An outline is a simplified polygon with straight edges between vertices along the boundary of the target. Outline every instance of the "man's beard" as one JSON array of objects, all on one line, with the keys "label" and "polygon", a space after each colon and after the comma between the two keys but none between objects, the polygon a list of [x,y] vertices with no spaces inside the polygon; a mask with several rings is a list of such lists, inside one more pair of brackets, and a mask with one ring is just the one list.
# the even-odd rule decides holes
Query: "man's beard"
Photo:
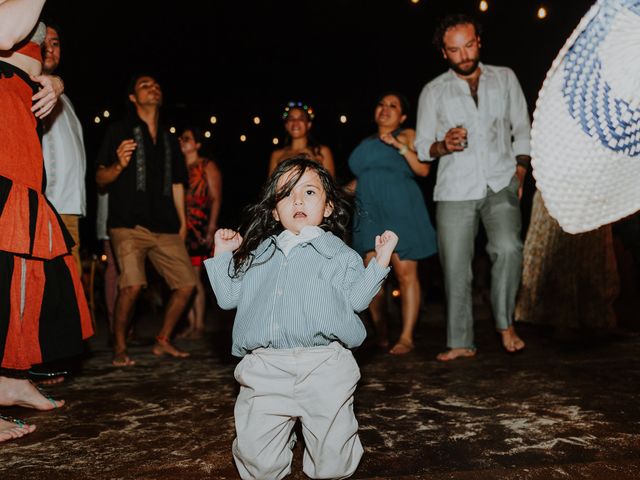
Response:
[{"label": "man's beard", "polygon": [[478,67],[481,58],[477,57],[461,63],[472,62],[471,66],[467,68],[461,68],[460,65],[449,61],[449,65],[451,69],[455,72],[460,75],[466,76],[470,75],[475,72]]}]

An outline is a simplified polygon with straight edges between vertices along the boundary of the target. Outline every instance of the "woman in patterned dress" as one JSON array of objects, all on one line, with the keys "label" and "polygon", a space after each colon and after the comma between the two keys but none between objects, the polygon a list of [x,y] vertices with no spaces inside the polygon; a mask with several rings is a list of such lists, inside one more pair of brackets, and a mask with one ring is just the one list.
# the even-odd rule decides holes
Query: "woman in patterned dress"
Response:
[{"label": "woman in patterned dress", "polygon": [[187,214],[187,233],[186,244],[197,278],[196,293],[194,297],[193,304],[188,314],[189,327],[180,334],[180,338],[194,339],[201,338],[204,331],[204,324],[206,301],[205,291],[201,279],[202,262],[211,255],[212,242],[217,226],[222,197],[222,179],[220,171],[215,162],[207,158],[203,157],[201,153],[204,141],[203,133],[197,128],[186,128],[179,138],[181,150],[184,154],[189,176],[189,187],[185,199]]}]

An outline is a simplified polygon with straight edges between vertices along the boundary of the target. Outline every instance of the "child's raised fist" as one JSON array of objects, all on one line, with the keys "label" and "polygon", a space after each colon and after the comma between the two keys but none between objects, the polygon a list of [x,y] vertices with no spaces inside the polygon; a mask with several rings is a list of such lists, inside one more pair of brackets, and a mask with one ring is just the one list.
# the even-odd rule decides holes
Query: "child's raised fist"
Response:
[{"label": "child's raised fist", "polygon": [[376,260],[379,265],[386,268],[390,262],[391,256],[398,242],[398,236],[393,231],[387,230],[380,235],[377,235],[375,239],[375,244]]},{"label": "child's raised fist", "polygon": [[241,245],[243,238],[237,231],[230,229],[218,229],[214,236],[214,256],[220,253],[227,252],[233,252]]}]

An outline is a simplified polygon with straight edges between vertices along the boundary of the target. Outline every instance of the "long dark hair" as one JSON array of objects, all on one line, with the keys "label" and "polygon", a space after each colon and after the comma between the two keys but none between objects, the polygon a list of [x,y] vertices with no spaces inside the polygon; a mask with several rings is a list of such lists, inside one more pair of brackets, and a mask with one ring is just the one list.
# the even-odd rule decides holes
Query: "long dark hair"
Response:
[{"label": "long dark hair", "polygon": [[[326,202],[333,206],[333,210],[330,216],[325,218],[320,227],[332,233],[341,238],[345,237],[350,221],[350,204],[345,193],[335,183],[328,171],[319,163],[302,154],[281,162],[269,178],[262,191],[258,202],[248,207],[246,211],[246,220],[239,230],[243,235],[243,240],[240,246],[233,255],[234,262],[232,277],[237,277],[243,274],[254,265],[262,264],[269,260],[273,255],[275,248],[267,258],[254,264],[255,259],[254,251],[265,240],[271,237],[275,247],[275,237],[284,230],[281,223],[274,218],[273,212],[278,202],[287,196],[307,170],[312,170],[318,174],[326,196]],[[291,172],[295,172],[290,179],[279,189],[277,188],[280,178]]]},{"label": "long dark hair", "polygon": [[[306,136],[308,149],[309,148],[314,156],[318,156],[322,157],[321,148],[321,144],[317,141],[308,129]],[[296,106],[291,107],[290,111],[295,109],[301,111],[306,117],[308,122],[312,122],[312,119],[308,112],[302,107]],[[283,144],[285,148],[292,145],[292,138],[288,132],[285,135]],[[288,116],[284,120],[285,124],[286,123]]]}]

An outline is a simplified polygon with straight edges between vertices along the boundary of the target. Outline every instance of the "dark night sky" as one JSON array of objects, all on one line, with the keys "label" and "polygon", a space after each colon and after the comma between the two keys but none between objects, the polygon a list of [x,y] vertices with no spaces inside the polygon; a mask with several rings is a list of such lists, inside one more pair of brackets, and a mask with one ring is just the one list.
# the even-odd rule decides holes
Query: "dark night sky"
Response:
[{"label": "dark night sky", "polygon": [[[478,12],[478,0],[421,0],[415,5],[409,0],[303,0],[253,1],[231,0],[166,2],[143,0],[97,2],[82,0],[48,0],[44,13],[63,28],[62,63],[58,73],[65,79],[66,89],[84,125],[90,165],[107,123],[123,112],[125,85],[132,72],[149,71],[158,76],[165,92],[166,121],[172,124],[193,123],[206,127],[210,115],[215,114],[220,121],[212,129],[212,144],[225,175],[225,201],[223,219],[234,225],[240,205],[253,198],[266,173],[272,137],[283,135],[280,115],[286,101],[299,99],[311,104],[316,111],[314,135],[333,149],[341,178],[347,179],[346,160],[351,149],[365,136],[373,132],[372,108],[377,95],[388,89],[404,92],[414,107],[422,86],[446,68],[441,56],[430,43],[437,18],[447,13],[464,12],[476,14],[484,26],[482,58],[483,62],[509,66],[517,73],[531,107],[554,56],[594,0],[490,0],[487,13]],[[114,114],[97,126],[91,120],[106,108]],[[548,18],[540,22],[535,14],[541,4],[549,10]],[[338,122],[339,114],[348,114],[349,122],[344,126]],[[251,124],[253,115],[261,116],[261,126]],[[249,137],[245,144],[239,142],[241,132]],[[88,186],[94,172],[88,171]]]}]

